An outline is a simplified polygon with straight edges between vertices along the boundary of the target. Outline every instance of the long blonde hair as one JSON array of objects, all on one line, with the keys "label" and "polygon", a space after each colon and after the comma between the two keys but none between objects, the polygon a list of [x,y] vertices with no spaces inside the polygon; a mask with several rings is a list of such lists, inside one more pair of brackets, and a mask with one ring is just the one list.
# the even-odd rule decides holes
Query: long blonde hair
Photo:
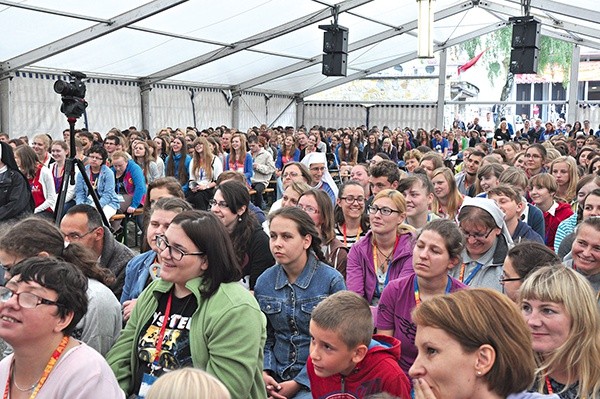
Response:
[{"label": "long blonde hair", "polygon": [[598,311],[597,298],[585,277],[571,269],[559,264],[555,266],[543,267],[532,273],[524,282],[519,291],[519,303],[528,300],[535,299],[540,301],[557,303],[564,305],[566,312],[571,318],[571,326],[567,340],[546,358],[537,353],[538,368],[536,372],[538,383],[538,391],[543,392],[545,384],[545,378],[556,371],[566,369],[567,373],[567,379],[572,382],[578,381],[578,397],[584,399],[600,399],[600,315]]},{"label": "long blonde hair", "polygon": [[577,170],[577,166],[576,162],[574,158],[570,156],[560,156],[552,161],[550,165],[550,174],[552,174],[553,169],[555,165],[559,163],[563,163],[567,164],[569,175],[569,183],[567,188],[565,192],[560,196],[564,201],[568,203],[572,202],[575,198],[577,193],[576,187],[579,180],[579,176]]},{"label": "long blonde hair", "polygon": [[[192,163],[192,174],[196,178],[201,167],[203,169],[208,181],[212,181],[213,177],[213,171],[212,164],[214,159],[214,155],[212,151],[212,145],[210,145],[207,139],[203,137],[197,137],[192,144],[194,148]],[[197,152],[194,147],[199,144],[203,145],[203,149],[201,153]]]}]

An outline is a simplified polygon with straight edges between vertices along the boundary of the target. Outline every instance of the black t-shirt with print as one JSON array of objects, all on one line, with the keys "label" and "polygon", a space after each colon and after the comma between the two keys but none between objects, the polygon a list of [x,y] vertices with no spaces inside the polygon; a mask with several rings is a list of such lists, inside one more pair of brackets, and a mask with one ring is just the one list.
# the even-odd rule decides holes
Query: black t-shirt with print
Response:
[{"label": "black t-shirt with print", "polygon": [[[191,355],[189,334],[192,314],[197,310],[197,301],[192,293],[182,298],[172,297],[171,309],[167,326],[166,326],[160,355],[157,360],[160,367],[152,374],[158,377],[166,372],[185,367],[193,366]],[[162,295],[159,300],[158,308],[143,329],[137,343],[137,353],[139,365],[135,378],[135,387],[134,392],[138,393],[144,373],[150,374],[152,369],[151,364],[155,356],[158,337],[159,337],[170,292]]]}]

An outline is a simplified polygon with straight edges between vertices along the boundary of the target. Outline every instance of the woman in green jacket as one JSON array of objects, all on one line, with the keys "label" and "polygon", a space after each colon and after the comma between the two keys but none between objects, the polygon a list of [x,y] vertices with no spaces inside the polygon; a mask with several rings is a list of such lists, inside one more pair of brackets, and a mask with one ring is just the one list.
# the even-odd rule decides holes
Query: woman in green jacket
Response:
[{"label": "woman in green jacket", "polygon": [[163,260],[159,279],[150,284],[139,297],[130,319],[117,342],[108,354],[107,359],[124,391],[129,395],[137,395],[142,398],[157,377],[172,370],[187,367],[200,368],[215,376],[227,387],[233,398],[264,399],[266,392],[262,377],[263,352],[266,336],[266,321],[254,297],[237,282],[240,278],[240,271],[229,236],[221,222],[211,213],[203,211],[186,211],[175,217],[163,236],[157,236],[156,242]]}]

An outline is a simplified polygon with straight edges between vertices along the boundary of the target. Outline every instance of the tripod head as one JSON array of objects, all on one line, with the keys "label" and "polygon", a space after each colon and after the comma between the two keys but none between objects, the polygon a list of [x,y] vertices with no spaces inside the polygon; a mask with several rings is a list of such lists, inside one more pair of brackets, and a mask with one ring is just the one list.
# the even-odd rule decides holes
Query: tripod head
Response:
[{"label": "tripod head", "polygon": [[75,71],[72,71],[67,73],[72,77],[72,81],[68,82],[61,80],[57,80],[54,84],[54,90],[56,93],[61,95],[62,104],[60,110],[64,114],[69,118],[74,118],[76,119],[82,116],[88,105],[84,98],[86,93],[86,87],[83,81],[87,76],[83,73]]}]

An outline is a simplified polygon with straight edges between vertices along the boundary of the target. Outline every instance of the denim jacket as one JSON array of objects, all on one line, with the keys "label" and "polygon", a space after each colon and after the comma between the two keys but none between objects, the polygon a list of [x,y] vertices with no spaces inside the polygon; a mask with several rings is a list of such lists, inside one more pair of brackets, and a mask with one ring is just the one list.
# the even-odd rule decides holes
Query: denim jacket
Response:
[{"label": "denim jacket", "polygon": [[267,338],[264,351],[264,370],[271,371],[272,376],[279,381],[293,380],[306,387],[310,386],[306,368],[306,363],[309,353],[310,340],[309,327],[310,316],[313,309],[320,302],[331,294],[346,289],[343,277],[338,271],[317,259],[313,252],[310,252],[307,263],[301,274],[294,283],[290,283],[282,266],[278,263],[266,270],[258,279],[254,289],[254,293],[263,312],[267,318]]},{"label": "denim jacket", "polygon": [[122,304],[126,301],[137,298],[145,288],[150,274],[149,269],[154,263],[157,254],[153,250],[149,250],[134,257],[126,264],[125,280],[120,300],[121,304]]}]

